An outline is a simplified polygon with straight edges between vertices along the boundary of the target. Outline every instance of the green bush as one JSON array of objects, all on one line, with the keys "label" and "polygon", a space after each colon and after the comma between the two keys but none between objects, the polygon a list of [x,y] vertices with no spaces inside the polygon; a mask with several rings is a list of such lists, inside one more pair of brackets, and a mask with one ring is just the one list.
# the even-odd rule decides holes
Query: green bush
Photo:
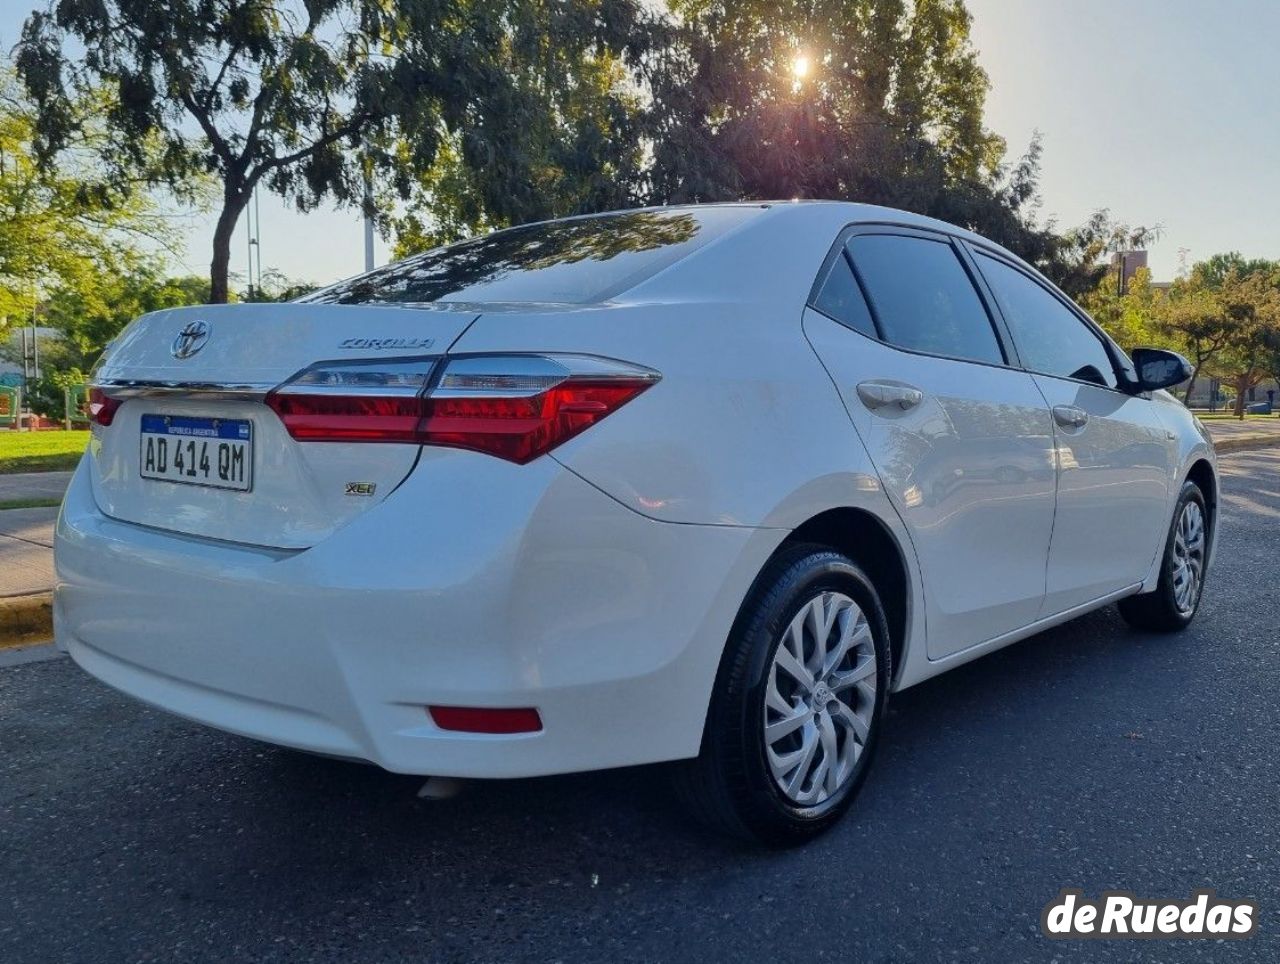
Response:
[{"label": "green bush", "polygon": [[64,370],[46,371],[40,379],[29,383],[26,399],[33,412],[43,417],[61,422],[66,417],[65,398],[65,390],[70,386],[84,383],[86,379],[83,373],[77,368],[71,368]]}]

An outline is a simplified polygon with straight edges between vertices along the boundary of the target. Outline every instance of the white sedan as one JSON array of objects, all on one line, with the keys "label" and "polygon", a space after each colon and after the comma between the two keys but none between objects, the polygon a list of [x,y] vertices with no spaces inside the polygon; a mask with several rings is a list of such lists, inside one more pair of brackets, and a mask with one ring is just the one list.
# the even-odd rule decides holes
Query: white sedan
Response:
[{"label": "white sedan", "polygon": [[114,342],[93,376],[93,440],[69,488],[56,531],[56,639],[89,674],[157,707],[234,733],[413,774],[500,779],[670,761],[689,805],[716,826],[771,842],[803,841],[834,823],[865,778],[890,693],[1111,602],[1143,630],[1179,630],[1195,616],[1213,549],[1218,493],[1214,448],[1199,423],[1164,390],[1190,374],[1180,356],[1149,348],[1128,356],[1035,270],[981,236],[899,211],[838,202],[674,206],[527,225],[427,252],[287,303],[184,308],[141,316]]}]

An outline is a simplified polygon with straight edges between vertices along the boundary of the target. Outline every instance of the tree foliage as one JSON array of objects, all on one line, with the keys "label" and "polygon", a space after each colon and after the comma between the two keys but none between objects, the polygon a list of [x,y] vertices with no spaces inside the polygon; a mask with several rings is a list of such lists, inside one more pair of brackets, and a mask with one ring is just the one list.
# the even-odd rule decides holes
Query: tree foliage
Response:
[{"label": "tree foliage", "polygon": [[605,101],[612,86],[591,73],[612,68],[591,56],[599,45],[626,46],[636,0],[156,0],[56,0],[27,19],[18,49],[18,69],[38,105],[38,157],[48,160],[62,150],[79,129],[69,105],[87,90],[108,89],[115,97],[108,115],[114,138],[102,151],[121,185],[138,175],[139,143],[161,142],[160,165],[148,169],[150,178],[180,190],[194,174],[215,174],[223,188],[210,268],[212,300],[226,301],[231,235],[257,185],[289,198],[305,211],[329,197],[343,204],[363,204],[365,179],[374,176],[404,199],[413,193],[419,172],[433,170],[441,143],[453,135],[458,159],[467,165],[464,190],[444,199],[461,223],[474,223],[480,210],[518,220],[539,212],[546,187],[556,181],[543,160],[589,172],[573,184],[577,206],[600,206],[615,173],[623,183],[628,176],[603,161],[628,153],[611,142],[612,129],[583,118],[612,115]]},{"label": "tree foliage", "polygon": [[97,165],[97,148],[108,135],[103,117],[110,104],[100,92],[91,92],[66,105],[79,130],[56,166],[40,166],[34,159],[38,114],[10,72],[0,73],[0,338],[6,326],[28,322],[44,295],[51,290],[70,290],[100,306],[103,302],[100,279],[146,260],[146,249],[173,243],[172,220],[149,193],[121,189]]},{"label": "tree foliage", "polygon": [[647,198],[657,203],[751,199],[829,198],[885,205],[928,215],[978,231],[1035,264],[1073,296],[1092,289],[1102,273],[1099,257],[1134,233],[1100,211],[1078,230],[1062,233],[1036,220],[1041,150],[1039,138],[1012,164],[1005,162],[1005,143],[983,125],[983,107],[989,83],[970,40],[971,18],[961,0],[677,0],[671,5],[677,17],[649,60],[646,78],[652,94],[644,124],[653,159],[644,179]]},{"label": "tree foliage", "polygon": [[41,324],[58,332],[59,338],[42,341],[41,347],[47,364],[53,367],[89,370],[110,341],[132,320],[143,313],[208,302],[209,286],[207,279],[191,276],[168,276],[163,263],[141,262],[124,271],[101,275],[91,293],[66,285],[52,291],[41,305]]},{"label": "tree foliage", "polygon": [[710,201],[742,198],[857,197],[916,210],[932,207],[945,184],[974,180],[995,170],[1003,153],[1003,142],[982,126],[982,105],[989,83],[968,40],[970,17],[959,0],[783,0],[676,0],[670,5],[677,17],[652,68],[653,195],[669,201]]},{"label": "tree foliage", "polygon": [[640,126],[641,92],[635,82],[640,61],[653,48],[657,15],[635,0],[489,0],[479,20],[488,25],[483,42],[491,72],[487,97],[469,104],[462,124],[441,128],[439,148],[432,165],[418,170],[404,210],[389,220],[401,255],[504,226],[634,205],[644,157]]},{"label": "tree foliage", "polygon": [[[307,207],[330,193],[344,201],[357,196],[359,177],[352,147],[376,149],[382,124],[393,106],[410,110],[412,77],[398,75],[399,60],[388,64],[372,55],[395,38],[390,5],[374,0],[309,0],[305,5],[261,0],[56,0],[27,19],[17,51],[17,68],[38,106],[36,155],[46,162],[60,154],[81,128],[69,105],[89,91],[105,90],[113,97],[107,116],[112,137],[100,150],[117,186],[127,186],[139,175],[182,192],[193,177],[213,173],[221,184],[221,209],[215,231],[211,264],[211,294],[214,301],[226,301],[231,231],[259,182]],[[160,143],[159,164],[147,165],[141,150],[149,142]],[[83,48],[81,56],[67,53],[72,45]]]},{"label": "tree foliage", "polygon": [[1109,269],[1094,288],[1077,299],[1080,304],[1119,345],[1126,350],[1151,344],[1159,338],[1154,325],[1155,307],[1160,297],[1151,285],[1151,276],[1148,269],[1142,268],[1136,272],[1122,292],[1117,270]]},{"label": "tree foliage", "polygon": [[1175,281],[1163,296],[1150,298],[1145,308],[1153,331],[1185,353],[1193,365],[1193,375],[1183,394],[1188,402],[1201,374],[1209,372],[1231,384],[1235,390],[1237,415],[1242,415],[1248,391],[1274,370],[1274,355],[1280,348],[1280,264],[1262,259],[1246,259],[1235,253],[1217,255],[1193,266],[1188,276]]}]

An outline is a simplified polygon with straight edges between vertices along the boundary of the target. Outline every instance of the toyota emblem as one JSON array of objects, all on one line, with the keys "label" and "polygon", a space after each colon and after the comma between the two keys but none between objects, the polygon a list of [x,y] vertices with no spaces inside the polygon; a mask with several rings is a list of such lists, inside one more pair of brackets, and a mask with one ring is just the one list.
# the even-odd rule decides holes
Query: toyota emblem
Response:
[{"label": "toyota emblem", "polygon": [[175,358],[184,359],[191,357],[200,351],[209,339],[211,332],[211,327],[208,322],[201,320],[195,320],[185,325],[175,338],[171,348],[171,352]]}]

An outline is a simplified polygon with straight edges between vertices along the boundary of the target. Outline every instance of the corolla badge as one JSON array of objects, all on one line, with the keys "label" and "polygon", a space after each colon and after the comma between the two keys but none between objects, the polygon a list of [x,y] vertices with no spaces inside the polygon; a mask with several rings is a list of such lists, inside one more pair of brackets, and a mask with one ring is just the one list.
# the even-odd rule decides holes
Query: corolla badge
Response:
[{"label": "corolla badge", "polygon": [[194,320],[185,325],[175,338],[171,347],[171,352],[174,357],[180,359],[186,359],[198,353],[206,344],[211,334],[211,325],[203,320]]},{"label": "corolla badge", "polygon": [[434,344],[434,339],[429,337],[359,337],[345,339],[338,344],[339,349],[354,350],[427,350]]}]

